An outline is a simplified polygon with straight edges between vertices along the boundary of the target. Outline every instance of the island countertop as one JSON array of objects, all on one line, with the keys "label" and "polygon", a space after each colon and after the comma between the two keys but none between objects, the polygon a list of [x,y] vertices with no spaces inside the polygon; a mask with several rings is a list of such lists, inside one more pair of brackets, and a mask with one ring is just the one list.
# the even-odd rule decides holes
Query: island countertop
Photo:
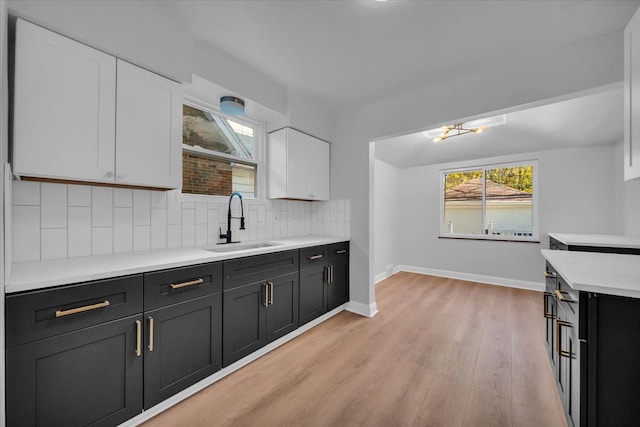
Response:
[{"label": "island countertop", "polygon": [[592,252],[564,251],[543,249],[541,251],[543,256],[571,288],[581,291],[629,297],[640,298],[640,255],[634,255]]},{"label": "island countertop", "polygon": [[567,233],[548,233],[549,236],[566,245],[573,246],[609,247],[614,248],[625,248],[640,249],[640,239],[633,238],[625,236],[610,234],[589,234]]}]

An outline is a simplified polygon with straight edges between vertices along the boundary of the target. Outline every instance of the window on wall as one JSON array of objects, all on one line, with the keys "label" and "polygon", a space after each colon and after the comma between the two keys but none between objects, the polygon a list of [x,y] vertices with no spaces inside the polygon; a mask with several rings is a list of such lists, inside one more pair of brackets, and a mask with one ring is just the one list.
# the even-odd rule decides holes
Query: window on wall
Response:
[{"label": "window on wall", "polygon": [[256,159],[256,152],[258,137],[258,127],[250,123],[223,115],[196,105],[183,104],[183,180],[182,193],[190,194],[229,196],[233,192],[238,192],[247,198],[255,198],[257,194],[257,176],[258,163]]},{"label": "window on wall", "polygon": [[471,168],[441,171],[441,237],[460,237],[501,240],[537,240],[537,212],[535,188],[536,165],[534,161],[525,163],[483,166]]}]

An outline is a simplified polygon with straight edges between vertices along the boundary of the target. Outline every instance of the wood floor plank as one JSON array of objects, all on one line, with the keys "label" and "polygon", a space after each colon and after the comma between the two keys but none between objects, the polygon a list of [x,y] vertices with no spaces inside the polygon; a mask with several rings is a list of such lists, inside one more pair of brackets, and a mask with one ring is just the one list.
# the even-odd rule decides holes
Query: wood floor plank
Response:
[{"label": "wood floor plank", "polygon": [[379,314],[371,319],[343,312],[148,421],[146,426],[337,426],[346,425],[383,426],[562,426],[566,424],[545,351],[541,293],[409,273],[398,273],[376,286]]}]

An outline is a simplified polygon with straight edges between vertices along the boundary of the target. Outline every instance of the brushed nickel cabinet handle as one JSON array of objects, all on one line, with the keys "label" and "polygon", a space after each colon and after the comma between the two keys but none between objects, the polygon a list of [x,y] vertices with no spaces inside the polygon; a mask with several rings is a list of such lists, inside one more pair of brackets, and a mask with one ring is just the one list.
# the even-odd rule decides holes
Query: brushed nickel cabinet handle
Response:
[{"label": "brushed nickel cabinet handle", "polygon": [[136,320],[136,350],[135,352],[137,357],[139,357],[142,355],[141,346],[141,335],[142,325],[140,320]]},{"label": "brushed nickel cabinet handle", "polygon": [[326,265],[324,268],[324,283],[329,283],[330,278],[329,267],[330,269],[329,265]]},{"label": "brushed nickel cabinet handle", "polygon": [[151,353],[153,351],[154,343],[154,321],[153,317],[148,317],[149,323],[149,341],[148,348]]},{"label": "brushed nickel cabinet handle", "polygon": [[562,350],[561,332],[561,327],[572,327],[572,324],[569,322],[561,320],[557,320],[557,340],[558,346],[557,344],[558,353],[560,357],[571,357],[571,352],[563,349]]},{"label": "brushed nickel cabinet handle", "polygon": [[317,254],[319,255],[307,256],[308,261],[309,260],[315,260],[323,258],[325,256],[322,254]]},{"label": "brushed nickel cabinet handle", "polygon": [[177,289],[181,288],[195,285],[199,284],[204,283],[204,279],[200,278],[198,279],[186,282],[176,284],[172,284],[170,285],[171,289]]},{"label": "brushed nickel cabinet handle", "polygon": [[268,283],[270,292],[269,293],[269,305],[273,305],[274,301],[274,286],[272,282],[266,282]]},{"label": "brushed nickel cabinet handle", "polygon": [[268,284],[266,283],[263,284],[264,298],[263,305],[266,307],[268,307],[269,303],[268,294]]},{"label": "brushed nickel cabinet handle", "polygon": [[330,282],[328,283],[333,283],[334,281],[334,266],[332,265],[330,265]]},{"label": "brushed nickel cabinet handle", "polygon": [[547,271],[545,270],[543,273],[545,278],[555,278],[557,277],[556,273]]},{"label": "brushed nickel cabinet handle", "polygon": [[343,250],[338,250],[337,249],[336,254],[343,254],[347,252],[347,250],[345,249],[341,249]]},{"label": "brushed nickel cabinet handle", "polygon": [[57,318],[79,313],[93,310],[101,308],[107,307],[111,304],[107,299],[103,302],[99,303],[85,306],[67,310],[59,310],[55,312],[55,317]]}]

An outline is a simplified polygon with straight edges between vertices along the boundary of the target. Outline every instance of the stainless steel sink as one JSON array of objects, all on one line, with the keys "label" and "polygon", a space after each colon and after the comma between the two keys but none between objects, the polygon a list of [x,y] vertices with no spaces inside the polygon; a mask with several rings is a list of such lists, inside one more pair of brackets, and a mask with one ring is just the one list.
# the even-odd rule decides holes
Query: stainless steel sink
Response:
[{"label": "stainless steel sink", "polygon": [[269,242],[258,242],[260,243],[244,244],[239,243],[221,244],[211,248],[205,249],[212,252],[219,252],[223,253],[241,251],[255,249],[270,247],[279,246],[283,243]]}]

